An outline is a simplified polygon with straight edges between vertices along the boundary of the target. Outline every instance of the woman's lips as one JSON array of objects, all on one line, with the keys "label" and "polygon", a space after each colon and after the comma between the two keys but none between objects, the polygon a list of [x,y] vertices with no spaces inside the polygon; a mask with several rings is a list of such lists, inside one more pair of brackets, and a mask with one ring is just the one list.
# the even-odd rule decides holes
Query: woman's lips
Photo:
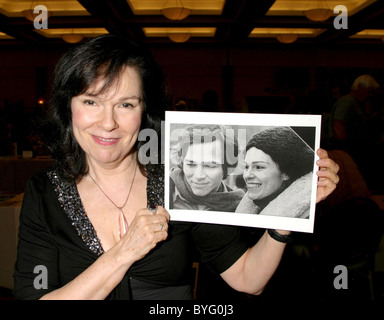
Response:
[{"label": "woman's lips", "polygon": [[258,189],[261,185],[261,183],[246,182],[248,183],[246,183],[247,185],[248,190],[254,190]]},{"label": "woman's lips", "polygon": [[92,135],[92,137],[96,143],[97,143],[104,146],[111,146],[116,144],[119,140],[119,138],[105,138],[97,136]]}]

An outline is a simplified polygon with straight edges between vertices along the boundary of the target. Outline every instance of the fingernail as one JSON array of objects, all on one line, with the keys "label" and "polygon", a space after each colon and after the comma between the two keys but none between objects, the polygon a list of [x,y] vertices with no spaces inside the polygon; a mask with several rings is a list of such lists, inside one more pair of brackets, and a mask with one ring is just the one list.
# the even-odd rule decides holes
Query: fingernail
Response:
[{"label": "fingernail", "polygon": [[157,207],[159,207],[155,204],[149,204],[147,207],[147,208],[151,213],[156,214],[157,210]]}]

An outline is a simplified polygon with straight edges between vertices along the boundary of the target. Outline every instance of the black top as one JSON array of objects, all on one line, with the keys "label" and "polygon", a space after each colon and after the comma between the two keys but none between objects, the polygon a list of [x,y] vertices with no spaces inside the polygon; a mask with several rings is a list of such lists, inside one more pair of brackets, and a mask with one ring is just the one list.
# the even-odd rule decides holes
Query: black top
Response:
[{"label": "black top", "polygon": [[[54,170],[39,172],[27,182],[20,218],[18,250],[14,276],[15,280],[14,295],[16,299],[38,299],[49,292],[61,287],[79,275],[103,254],[103,249],[94,229],[84,210],[75,182],[66,183],[57,176]],[[196,223],[186,223],[170,221],[168,238],[160,243],[142,259],[134,263],[120,283],[109,295],[107,299],[178,299],[191,297],[187,291],[193,256],[194,248],[200,253],[200,261],[208,264],[211,269],[218,273],[222,273],[232,265],[249,247],[241,237],[238,228],[230,226]],[[164,186],[163,165],[147,165],[147,193],[148,203],[164,204]],[[41,271],[34,267],[44,265],[48,272],[48,289],[35,288],[34,279],[39,283]]]}]

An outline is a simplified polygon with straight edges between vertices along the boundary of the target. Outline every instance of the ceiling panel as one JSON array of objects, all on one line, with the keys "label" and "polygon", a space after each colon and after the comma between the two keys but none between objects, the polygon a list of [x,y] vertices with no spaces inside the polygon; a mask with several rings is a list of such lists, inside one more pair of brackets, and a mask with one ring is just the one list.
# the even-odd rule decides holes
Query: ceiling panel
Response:
[{"label": "ceiling panel", "polygon": [[3,40],[14,39],[14,38],[2,32],[0,32],[0,40]]},{"label": "ceiling panel", "polygon": [[351,16],[365,8],[377,0],[350,0],[346,1],[338,0],[330,0],[322,1],[314,0],[310,1],[306,0],[276,0],[275,2],[268,11],[266,15],[275,16],[304,16],[304,11],[320,7],[321,8],[325,8],[333,10],[336,6],[341,5],[346,6],[350,17]]},{"label": "ceiling panel", "polygon": [[250,34],[249,37],[260,38],[268,38],[275,37],[280,34],[295,34],[299,35],[299,37],[309,38],[313,38],[319,35],[327,29],[313,28],[254,28]]},{"label": "ceiling panel", "polygon": [[[59,45],[66,45],[60,35],[67,33],[81,33],[84,38],[97,36],[102,28],[103,33],[124,34],[142,42],[167,44],[180,46],[184,43],[174,43],[168,38],[169,33],[182,32],[188,33],[190,37],[187,42],[191,44],[210,43],[216,45],[255,44],[277,42],[275,35],[291,33],[299,35],[297,41],[290,45],[303,44],[319,45],[336,42],[345,43],[384,45],[382,39],[384,31],[384,1],[366,0],[353,0],[349,1],[331,0],[324,1],[286,0],[151,0],[49,0],[42,1],[20,0],[0,0],[0,45],[20,44]],[[325,3],[331,10],[336,5],[345,5],[348,9],[348,29],[336,29],[333,24],[335,14],[326,21],[316,22],[308,20],[304,15],[304,11],[319,3]],[[37,4],[46,6],[50,13],[47,30],[35,30],[33,23],[25,18],[22,11],[34,8]],[[181,6],[191,9],[190,15],[184,19],[176,21],[167,19],[162,13],[162,9],[171,6]]]},{"label": "ceiling panel", "polygon": [[186,8],[191,9],[191,15],[221,15],[225,4],[225,0],[126,0],[135,15],[162,15],[161,10],[166,7],[178,7],[182,6]]},{"label": "ceiling panel", "polygon": [[362,39],[382,39],[384,36],[384,29],[368,29],[361,31],[351,36],[351,38]]},{"label": "ceiling panel", "polygon": [[47,0],[43,1],[15,0],[0,0],[0,13],[8,17],[23,17],[22,10],[28,10],[32,9],[38,5],[44,5],[55,16],[79,16],[90,15],[88,11],[76,0]]},{"label": "ceiling panel", "polygon": [[47,38],[61,38],[62,35],[75,34],[80,34],[84,36],[85,37],[95,37],[101,35],[106,34],[109,32],[104,28],[54,28],[50,29],[44,29],[36,30],[34,31],[42,35]]},{"label": "ceiling panel", "polygon": [[182,33],[186,33],[192,36],[193,37],[213,37],[215,36],[216,28],[203,28],[197,27],[193,28],[162,28],[158,27],[160,28],[143,28],[144,33],[148,37],[168,37],[169,34]]}]

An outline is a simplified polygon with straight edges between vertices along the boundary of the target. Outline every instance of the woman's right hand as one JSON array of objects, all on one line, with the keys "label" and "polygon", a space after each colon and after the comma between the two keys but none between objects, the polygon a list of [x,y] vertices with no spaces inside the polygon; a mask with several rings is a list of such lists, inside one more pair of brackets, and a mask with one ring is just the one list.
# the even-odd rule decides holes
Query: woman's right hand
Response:
[{"label": "woman's right hand", "polygon": [[122,257],[127,260],[125,261],[129,266],[141,259],[159,243],[167,238],[168,234],[168,223],[170,218],[169,214],[163,207],[159,206],[155,214],[154,214],[147,209],[143,209],[138,211],[127,231],[121,238],[121,239],[117,244],[120,259]]}]

